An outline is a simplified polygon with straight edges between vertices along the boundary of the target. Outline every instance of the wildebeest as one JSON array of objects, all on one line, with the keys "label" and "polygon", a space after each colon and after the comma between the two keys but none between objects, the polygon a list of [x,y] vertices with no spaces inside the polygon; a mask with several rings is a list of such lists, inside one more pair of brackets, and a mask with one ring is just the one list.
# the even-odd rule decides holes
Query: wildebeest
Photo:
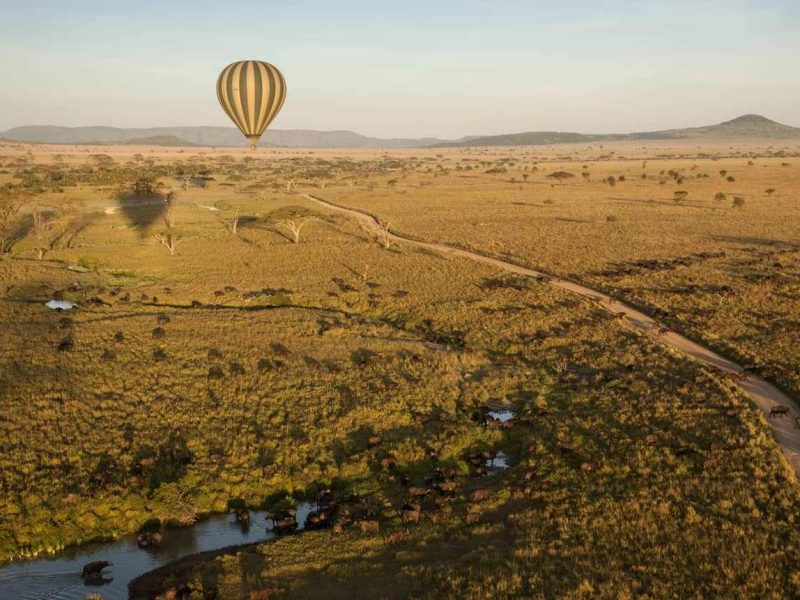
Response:
[{"label": "wildebeest", "polygon": [[382,469],[388,469],[392,468],[396,466],[396,458],[392,455],[388,455],[380,460],[380,465]]},{"label": "wildebeest", "polygon": [[236,506],[230,511],[235,515],[236,521],[245,526],[249,525],[250,521],[250,515],[249,510],[245,507],[240,506]]},{"label": "wildebeest", "polygon": [[379,521],[372,519],[362,519],[357,521],[357,525],[362,533],[379,533]]},{"label": "wildebeest", "polygon": [[468,456],[468,461],[474,466],[480,466],[485,464],[491,457],[487,451],[474,453]]},{"label": "wildebeest", "polygon": [[143,532],[138,535],[137,540],[137,544],[140,548],[155,547],[159,546],[162,543],[163,537],[161,533],[156,531],[157,532]]},{"label": "wildebeest", "polygon": [[484,500],[489,497],[489,491],[485,489],[478,489],[474,490],[470,496],[470,499],[474,502],[479,502]]},{"label": "wildebeest", "polygon": [[472,476],[477,477],[482,477],[488,474],[486,467],[481,465],[474,468],[473,473],[472,471]]},{"label": "wildebeest", "polygon": [[318,508],[326,507],[334,501],[334,496],[332,490],[328,489],[323,489],[318,492],[316,496],[316,504]]},{"label": "wildebeest", "polygon": [[438,492],[443,495],[453,495],[455,492],[458,484],[454,481],[443,481],[434,485],[434,489]]},{"label": "wildebeest", "polygon": [[408,491],[409,497],[414,498],[418,498],[423,497],[431,493],[431,489],[429,488],[418,486],[408,486]]},{"label": "wildebeest", "polygon": [[795,418],[795,423],[794,428],[796,429],[800,429],[800,416],[799,416]]},{"label": "wildebeest", "polygon": [[114,564],[110,561],[101,560],[89,562],[85,565],[82,570],[82,577],[87,578],[93,578],[100,577],[101,573],[104,568],[112,566]]},{"label": "wildebeest", "polygon": [[403,523],[418,523],[420,516],[421,508],[418,504],[412,503],[407,503],[402,506],[401,511],[401,516]]},{"label": "wildebeest", "polygon": [[273,531],[279,534],[285,534],[295,530],[298,526],[297,519],[293,516],[288,516],[274,521]]},{"label": "wildebeest", "polygon": [[789,407],[781,405],[776,405],[771,408],[768,416],[769,418],[776,417],[781,417],[789,415]]},{"label": "wildebeest", "polygon": [[315,511],[311,511],[307,516],[305,522],[305,529],[310,530],[326,528],[332,524],[334,518],[339,511],[338,505],[332,500],[329,504]]},{"label": "wildebeest", "polygon": [[480,512],[475,511],[471,511],[466,514],[465,519],[465,524],[472,525],[478,523],[480,519]]}]

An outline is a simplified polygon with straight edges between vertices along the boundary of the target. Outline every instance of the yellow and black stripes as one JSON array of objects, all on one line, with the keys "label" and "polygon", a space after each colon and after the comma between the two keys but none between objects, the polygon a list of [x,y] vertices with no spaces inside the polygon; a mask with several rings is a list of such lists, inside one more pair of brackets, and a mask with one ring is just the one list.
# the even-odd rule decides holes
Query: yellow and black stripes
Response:
[{"label": "yellow and black stripes", "polygon": [[217,95],[223,109],[254,147],[266,128],[271,123],[282,107],[286,94],[286,85],[283,76],[276,67],[267,62],[250,60],[236,62],[229,65],[222,71],[217,81]]}]

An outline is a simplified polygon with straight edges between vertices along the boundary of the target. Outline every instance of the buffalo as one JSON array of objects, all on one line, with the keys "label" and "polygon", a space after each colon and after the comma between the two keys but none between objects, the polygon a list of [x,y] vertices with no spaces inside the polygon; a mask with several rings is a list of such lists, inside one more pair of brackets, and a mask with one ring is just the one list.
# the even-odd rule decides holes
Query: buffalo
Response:
[{"label": "buffalo", "polygon": [[82,568],[82,578],[97,578],[101,576],[102,570],[113,565],[112,561],[101,560],[89,562]]}]

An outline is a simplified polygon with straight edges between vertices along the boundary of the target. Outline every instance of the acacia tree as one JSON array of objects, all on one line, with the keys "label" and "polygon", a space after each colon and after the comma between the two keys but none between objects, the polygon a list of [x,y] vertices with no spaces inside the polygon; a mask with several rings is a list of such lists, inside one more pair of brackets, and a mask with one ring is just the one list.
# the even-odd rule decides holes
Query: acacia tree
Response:
[{"label": "acacia tree", "polygon": [[556,179],[558,181],[563,181],[574,177],[574,174],[564,171],[556,171],[546,176],[547,177],[552,179]]},{"label": "acacia tree", "polygon": [[381,243],[385,249],[389,249],[391,240],[390,233],[391,222],[387,219],[383,218],[378,218],[377,223],[379,230],[379,237]]},{"label": "acacia tree", "polygon": [[20,209],[24,203],[24,199],[20,196],[13,195],[9,193],[0,194],[0,255],[4,254],[7,250],[7,245],[8,239],[11,234],[12,228]]},{"label": "acacia tree", "polygon": [[229,223],[231,233],[236,237],[239,222],[241,215],[241,209],[240,205],[235,205],[230,212]]},{"label": "acacia tree", "polygon": [[34,235],[36,240],[36,247],[38,260],[42,260],[47,252],[50,248],[50,237],[54,220],[40,210],[37,206],[32,213],[32,219]]},{"label": "acacia tree", "polygon": [[178,235],[174,232],[175,220],[176,197],[174,191],[170,191],[165,197],[162,218],[166,227],[166,231],[157,233],[153,236],[158,242],[167,248],[171,256],[175,256],[178,246],[190,238]]},{"label": "acacia tree", "polygon": [[291,241],[296,244],[299,243],[302,229],[313,220],[313,217],[291,217],[293,218],[282,219],[276,222],[276,226],[288,230],[291,234]]}]

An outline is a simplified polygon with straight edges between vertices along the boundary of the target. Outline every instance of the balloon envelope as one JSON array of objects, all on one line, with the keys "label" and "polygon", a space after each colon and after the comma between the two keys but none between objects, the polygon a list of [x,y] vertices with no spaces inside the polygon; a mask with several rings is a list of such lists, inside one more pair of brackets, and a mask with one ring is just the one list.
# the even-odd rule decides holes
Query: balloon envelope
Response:
[{"label": "balloon envelope", "polygon": [[277,115],[283,105],[286,94],[286,86],[284,77],[274,65],[263,61],[247,60],[232,63],[223,69],[217,80],[217,95],[222,108],[235,124],[251,143],[251,147],[255,148],[259,139],[267,127]]}]

